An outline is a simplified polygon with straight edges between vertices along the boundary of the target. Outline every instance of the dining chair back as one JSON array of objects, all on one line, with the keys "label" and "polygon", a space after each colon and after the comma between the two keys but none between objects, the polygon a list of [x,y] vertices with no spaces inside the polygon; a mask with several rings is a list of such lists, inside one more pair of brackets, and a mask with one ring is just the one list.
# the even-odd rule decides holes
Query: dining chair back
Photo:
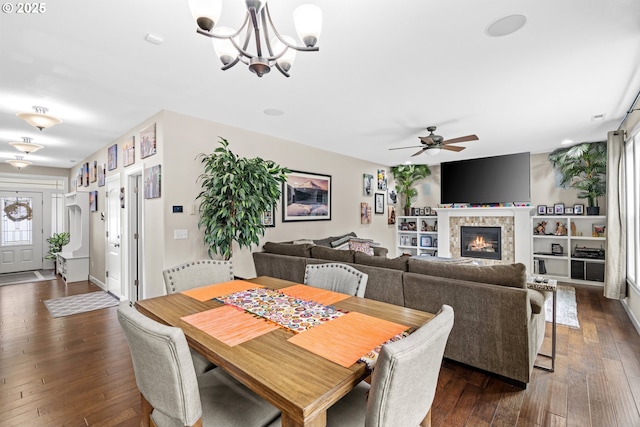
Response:
[{"label": "dining chair back", "polygon": [[186,263],[170,268],[163,270],[163,276],[167,294],[171,294],[211,284],[226,282],[234,279],[233,268],[232,261],[212,260],[199,260]]},{"label": "dining chair back", "polygon": [[304,284],[315,287],[356,296],[359,297],[364,297],[368,278],[367,274],[363,273],[352,267],[345,264],[337,263],[329,263],[325,264],[308,264],[305,269]]},{"label": "dining chair back", "polygon": [[118,308],[118,319],[125,333],[129,344],[137,386],[142,396],[142,425],[155,425],[159,427],[172,426],[235,426],[260,427],[270,424],[279,414],[279,410],[255,394],[219,368],[210,371],[200,376],[196,376],[184,333],[181,329],[161,324],[145,316],[132,307],[128,301],[123,301]]}]

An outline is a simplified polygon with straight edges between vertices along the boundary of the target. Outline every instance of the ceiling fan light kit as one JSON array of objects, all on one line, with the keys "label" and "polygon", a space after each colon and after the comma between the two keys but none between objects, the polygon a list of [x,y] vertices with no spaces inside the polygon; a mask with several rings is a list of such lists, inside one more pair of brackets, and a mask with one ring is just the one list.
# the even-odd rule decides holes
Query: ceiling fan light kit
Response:
[{"label": "ceiling fan light kit", "polygon": [[45,129],[56,125],[62,123],[62,120],[56,117],[46,114],[48,110],[46,108],[38,106],[34,106],[33,108],[35,112],[25,112],[17,113],[17,116],[25,121],[32,126],[37,128],[41,131]]},{"label": "ceiling fan light kit", "polygon": [[26,154],[28,154],[44,148],[42,145],[33,143],[31,138],[26,137],[22,137],[23,141],[20,142],[18,141],[9,142],[10,145]]},{"label": "ceiling fan light kit", "polygon": [[430,126],[426,128],[430,133],[429,135],[422,137],[418,137],[422,145],[405,147],[391,148],[388,150],[396,150],[414,148],[421,148],[418,152],[414,153],[412,157],[417,156],[425,152],[433,157],[438,154],[443,150],[459,152],[465,149],[465,147],[458,147],[450,144],[473,141],[480,139],[474,134],[456,138],[445,140],[442,136],[434,134],[437,126]]},{"label": "ceiling fan light kit", "polygon": [[[319,51],[316,45],[320,35],[322,24],[322,11],[318,6],[310,4],[302,5],[295,9],[293,15],[295,27],[303,46],[298,46],[292,37],[280,34],[273,23],[266,0],[245,0],[247,11],[244,21],[238,30],[225,27],[215,27],[221,15],[222,5],[222,0],[189,0],[189,6],[194,19],[198,27],[197,33],[213,39],[214,49],[223,65],[221,70],[226,70],[241,62],[248,65],[248,69],[260,77],[270,72],[272,67],[277,68],[284,76],[289,77],[289,71],[295,58],[296,51]],[[247,50],[253,37],[256,51],[251,52]],[[240,37],[244,32],[244,40]]]}]

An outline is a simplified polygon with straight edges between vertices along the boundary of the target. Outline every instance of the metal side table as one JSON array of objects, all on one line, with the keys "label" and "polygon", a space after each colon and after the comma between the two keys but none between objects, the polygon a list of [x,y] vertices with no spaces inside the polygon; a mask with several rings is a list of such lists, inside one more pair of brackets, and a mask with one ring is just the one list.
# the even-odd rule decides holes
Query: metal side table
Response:
[{"label": "metal side table", "polygon": [[556,348],[556,319],[557,297],[557,280],[553,279],[548,279],[538,280],[534,277],[527,277],[527,287],[534,290],[552,292],[552,351],[551,355],[540,353],[537,354],[551,359],[551,367],[534,364],[534,367],[547,371],[554,372],[555,368]]}]

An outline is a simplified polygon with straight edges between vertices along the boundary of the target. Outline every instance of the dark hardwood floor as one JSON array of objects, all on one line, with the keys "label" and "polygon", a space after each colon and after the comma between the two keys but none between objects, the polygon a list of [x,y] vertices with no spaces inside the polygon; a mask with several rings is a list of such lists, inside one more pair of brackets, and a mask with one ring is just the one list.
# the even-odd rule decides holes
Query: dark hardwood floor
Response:
[{"label": "dark hardwood floor", "polygon": [[[115,307],[56,319],[50,317],[43,300],[99,290],[97,286],[83,281],[66,286],[59,280],[16,285],[0,286],[0,426],[135,426],[139,425],[140,399],[135,383],[127,342],[117,321]],[[603,298],[599,288],[576,287],[580,330],[558,325],[558,354],[555,373],[534,369],[533,380],[524,391],[491,376],[448,361],[444,362],[432,411],[433,426],[577,426],[581,427],[640,426],[640,339],[619,302]],[[549,350],[549,339],[542,350]]]}]

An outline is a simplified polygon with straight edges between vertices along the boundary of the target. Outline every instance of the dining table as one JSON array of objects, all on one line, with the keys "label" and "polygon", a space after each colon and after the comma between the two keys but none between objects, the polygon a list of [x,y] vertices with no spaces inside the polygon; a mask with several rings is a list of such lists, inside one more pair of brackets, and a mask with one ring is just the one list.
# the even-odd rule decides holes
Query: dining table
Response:
[{"label": "dining table", "polygon": [[[260,313],[247,311],[231,304],[235,303],[232,297],[207,293],[207,289],[214,289],[215,285],[137,301],[135,306],[139,312],[161,323],[182,329],[190,346],[213,363],[280,410],[283,427],[304,426],[325,427],[327,410],[357,385],[371,374],[371,364],[341,356],[342,347],[347,348],[362,335],[367,335],[366,330],[377,331],[391,325],[386,334],[395,335],[400,329],[405,331],[393,338],[400,339],[432,319],[434,314],[365,298],[343,295],[335,299],[325,299],[327,310],[336,314],[336,320],[330,319],[321,326],[301,332],[291,325],[284,327],[272,321],[261,318]],[[224,293],[237,289],[257,287],[264,292],[271,290],[281,292],[306,291],[307,286],[276,278],[262,276],[257,278],[238,280],[217,287]],[[259,331],[249,338],[235,335],[252,329],[245,325],[256,321]],[[351,331],[347,319],[358,320],[361,330]],[[341,337],[342,332],[356,334],[352,339]],[[215,332],[208,331],[207,325],[215,327]],[[342,322],[345,331],[339,331]],[[383,344],[384,339],[372,348]]]}]

